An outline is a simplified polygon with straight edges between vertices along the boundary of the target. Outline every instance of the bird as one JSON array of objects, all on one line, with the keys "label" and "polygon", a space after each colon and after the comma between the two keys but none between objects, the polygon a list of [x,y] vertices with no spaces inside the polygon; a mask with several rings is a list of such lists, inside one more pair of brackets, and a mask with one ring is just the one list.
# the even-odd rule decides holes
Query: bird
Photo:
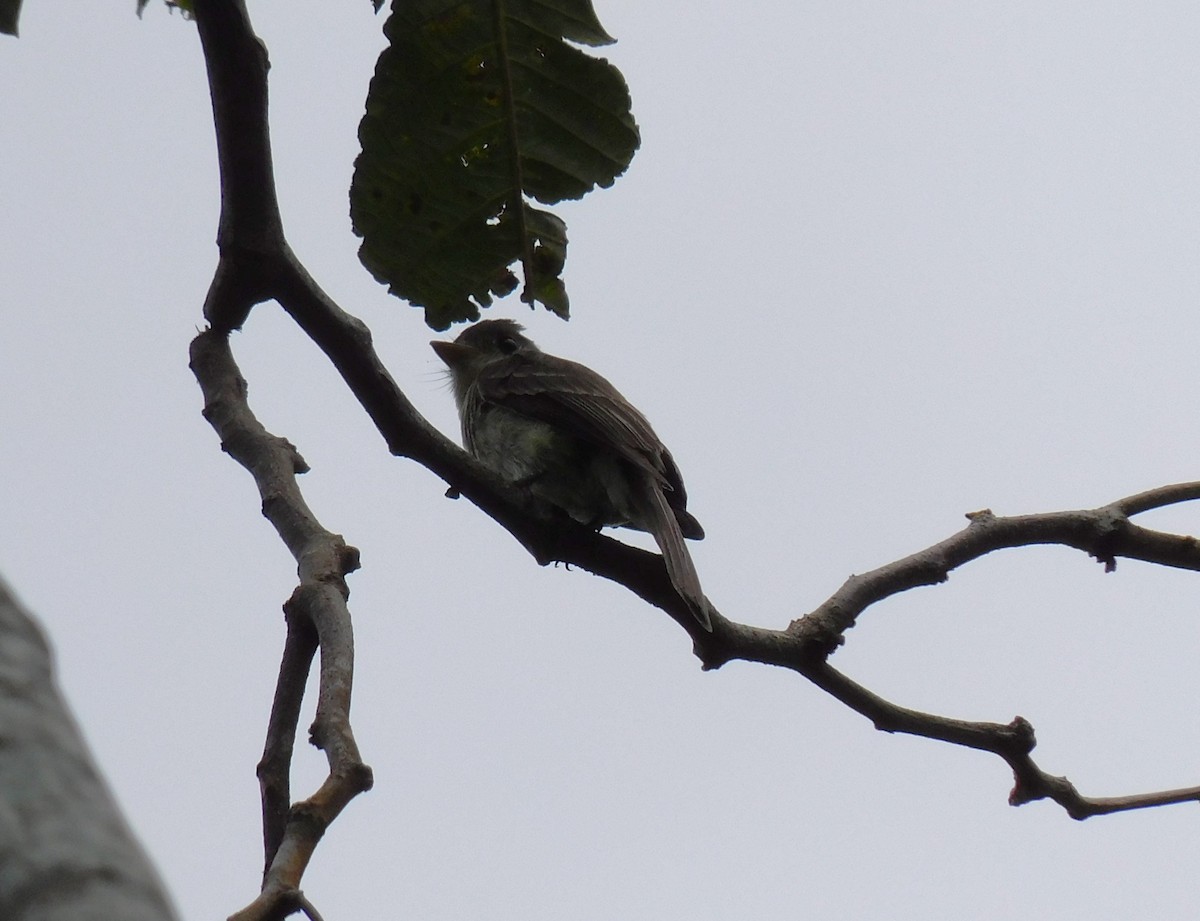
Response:
[{"label": "bird", "polygon": [[582,364],[545,353],[524,334],[524,326],[510,319],[490,319],[474,323],[453,340],[434,340],[430,344],[449,371],[465,449],[508,481],[520,485],[588,527],[622,526],[650,532],[660,549],[672,585],[704,629],[712,632],[710,609],[684,538],[702,540],[705,531],[687,508],[687,493],[674,459],[647,420],[606,378]]}]

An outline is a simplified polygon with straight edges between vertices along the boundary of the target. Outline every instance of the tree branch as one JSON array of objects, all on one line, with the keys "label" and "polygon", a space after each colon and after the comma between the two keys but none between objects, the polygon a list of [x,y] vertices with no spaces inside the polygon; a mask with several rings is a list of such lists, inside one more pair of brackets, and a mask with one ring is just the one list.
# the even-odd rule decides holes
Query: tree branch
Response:
[{"label": "tree branch", "polygon": [[312,623],[302,616],[297,616],[292,605],[284,605],[288,630],[269,721],[263,755],[257,767],[262,800],[264,847],[264,879],[283,841],[290,811],[290,770],[303,695],[312,660],[318,648],[318,635]]},{"label": "tree branch", "polygon": [[[323,529],[305,504],[294,477],[308,469],[292,444],[265,431],[246,403],[246,385],[235,364],[225,334],[209,330],[197,336],[191,346],[191,367],[205,395],[205,416],[220,436],[223,449],[253,474],[262,498],[262,509],[297,561],[300,583],[285,607],[289,632],[259,772],[263,803],[266,868],[260,897],[233,918],[243,921],[283,917],[293,904],[304,871],[323,832],[354,796],[371,788],[373,775],[360,757],[349,722],[350,694],[353,677],[353,638],[344,576],[358,568],[358,553],[339,536]],[[330,772],[313,796],[286,809],[289,792],[288,774],[306,673],[316,645],[321,656],[317,710],[311,733],[313,744],[325,751]]]},{"label": "tree branch", "polygon": [[1067,779],[1047,774],[1029,757],[1036,743],[1033,727],[1019,715],[1009,725],[963,721],[907,709],[875,695],[832,668],[824,659],[844,641],[844,634],[870,605],[903,591],[946,581],[952,570],[999,549],[1057,543],[1087,552],[1113,572],[1117,557],[1138,559],[1170,567],[1200,570],[1200,546],[1194,537],[1151,531],[1130,523],[1128,515],[1200,498],[1200,481],[1163,487],[1113,502],[1098,509],[1001,518],[988,511],[970,513],[968,527],[951,537],[917,553],[862,575],[851,576],[825,603],[781,632],[736,625],[717,638],[719,655],[706,659],[705,667],[717,667],[734,658],[791,668],[872,722],[881,731],[907,733],[993,753],[1004,759],[1013,771],[1015,783],[1008,801],[1015,806],[1047,797],[1062,806],[1073,819],[1200,799],[1200,787],[1110,798],[1084,798]]},{"label": "tree branch", "polygon": [[[707,670],[738,658],[792,669],[884,730],[914,734],[997,754],[1011,766],[1015,779],[1012,804],[1050,797],[1075,818],[1200,798],[1200,787],[1107,799],[1083,798],[1067,780],[1046,774],[1029,758],[1036,741],[1031,725],[1019,716],[1007,725],[965,721],[911,710],[882,699],[835,670],[826,660],[869,605],[908,589],[945,582],[954,569],[998,549],[1056,543],[1088,553],[1111,570],[1120,556],[1193,571],[1200,569],[1200,549],[1195,538],[1138,527],[1129,520],[1135,514],[1200,497],[1200,482],[1161,487],[1090,510],[1010,517],[974,512],[966,529],[928,548],[866,574],[853,576],[823,604],[780,631],[735,623],[713,612],[713,633],[703,632],[672,587],[660,557],[594,533],[498,477],[432,427],[401,392],[373,349],[369,330],[321,290],[286,244],[274,189],[267,126],[267,63],[265,50],[251,29],[243,0],[196,0],[196,14],[209,72],[222,180],[220,259],[203,311],[212,327],[192,343],[193,367],[206,395],[206,414],[223,439],[223,446],[255,475],[267,514],[299,563],[300,585],[288,604],[289,636],[262,763],[264,830],[268,866],[262,897],[236,917],[265,918],[301,907],[298,881],[318,839],[349,798],[370,786],[370,772],[360,761],[348,720],[353,651],[344,577],[357,566],[357,553],[316,524],[294,484],[304,464],[289,444],[264,432],[250,413],[225,335],[245,322],[254,303],[275,298],[333,363],[396,456],[411,458],[436,474],[507,529],[542,564],[566,562],[622,584],[675,619],[693,638],[695,652]],[[287,773],[304,675],[315,650],[321,650],[321,693],[312,740],[326,750],[330,775],[314,797],[287,810]]]}]

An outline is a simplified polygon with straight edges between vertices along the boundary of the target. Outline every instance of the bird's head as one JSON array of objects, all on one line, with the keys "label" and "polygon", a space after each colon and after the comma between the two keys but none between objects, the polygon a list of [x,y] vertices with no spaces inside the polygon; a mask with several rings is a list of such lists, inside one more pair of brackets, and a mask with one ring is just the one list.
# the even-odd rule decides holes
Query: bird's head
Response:
[{"label": "bird's head", "polygon": [[435,352],[445,363],[456,378],[461,374],[473,378],[484,365],[514,354],[538,352],[537,346],[523,334],[525,328],[511,319],[495,319],[481,321],[467,328],[453,341],[435,340],[430,343]]},{"label": "bird's head", "polygon": [[482,320],[467,328],[454,341],[434,340],[430,343],[435,352],[447,366],[459,403],[484,368],[493,363],[520,354],[535,354],[540,352],[537,346],[523,334],[525,327],[510,319]]}]

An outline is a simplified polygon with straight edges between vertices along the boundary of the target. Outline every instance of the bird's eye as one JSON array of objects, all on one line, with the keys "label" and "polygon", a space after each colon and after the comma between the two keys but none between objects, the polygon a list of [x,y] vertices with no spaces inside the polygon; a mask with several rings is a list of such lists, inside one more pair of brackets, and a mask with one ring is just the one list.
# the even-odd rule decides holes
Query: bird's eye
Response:
[{"label": "bird's eye", "polygon": [[507,354],[514,354],[518,349],[519,345],[516,339],[509,337],[505,337],[499,341],[499,348],[502,353]]}]

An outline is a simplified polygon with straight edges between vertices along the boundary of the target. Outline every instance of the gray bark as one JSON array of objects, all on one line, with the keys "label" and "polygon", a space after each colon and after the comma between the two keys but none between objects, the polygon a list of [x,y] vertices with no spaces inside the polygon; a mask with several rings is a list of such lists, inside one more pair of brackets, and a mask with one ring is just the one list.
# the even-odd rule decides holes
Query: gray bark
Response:
[{"label": "gray bark", "polygon": [[0,917],[8,921],[163,921],[177,918],[157,874],[125,822],[57,688],[50,649],[40,629],[0,579]]}]

